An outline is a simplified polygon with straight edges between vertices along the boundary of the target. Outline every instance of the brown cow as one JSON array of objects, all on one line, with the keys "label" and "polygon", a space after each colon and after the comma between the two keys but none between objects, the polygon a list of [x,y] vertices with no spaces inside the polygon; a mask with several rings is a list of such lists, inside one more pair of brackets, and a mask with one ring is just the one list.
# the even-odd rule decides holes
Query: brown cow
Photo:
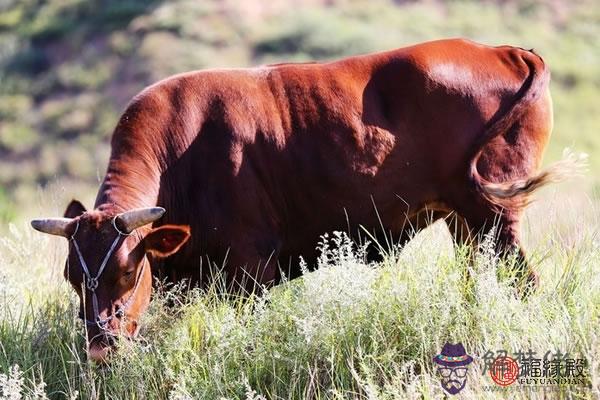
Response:
[{"label": "brown cow", "polygon": [[[434,220],[455,213],[452,230],[459,240],[498,222],[499,251],[519,249],[519,220],[530,193],[555,176],[556,169],[536,174],[552,128],[552,105],[548,89],[549,73],[542,59],[533,52],[513,47],[490,47],[463,40],[444,40],[326,63],[284,64],[247,69],[209,70],[176,75],[147,88],[133,99],[114,130],[110,161],[93,210],[88,211],[76,200],[69,205],[63,218],[32,221],[34,229],[71,238],[65,275],[80,296],[82,317],[88,322],[89,353],[94,360],[105,359],[114,334],[136,335],[139,317],[150,300],[152,274],[168,276],[174,282],[188,277],[194,283],[204,282],[212,262],[223,266],[230,282],[241,283],[246,275],[253,278],[242,284],[251,291],[253,283],[270,284],[280,279],[279,261],[285,266],[299,255],[312,259],[319,236],[328,231],[378,227],[380,217],[384,229],[397,240],[406,240],[406,226],[422,227],[421,211],[430,209]],[[536,278],[523,262],[521,273],[531,282]],[[297,267],[291,264],[290,275],[298,275]]]}]

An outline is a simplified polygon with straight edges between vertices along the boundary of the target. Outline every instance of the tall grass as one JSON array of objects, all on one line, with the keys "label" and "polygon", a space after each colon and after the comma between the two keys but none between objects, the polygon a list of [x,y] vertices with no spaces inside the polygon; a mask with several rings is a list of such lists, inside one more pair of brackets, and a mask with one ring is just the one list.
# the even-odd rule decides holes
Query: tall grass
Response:
[{"label": "tall grass", "polygon": [[[495,258],[491,236],[484,240],[474,259],[465,248],[454,249],[448,235],[440,224],[420,234],[403,249],[392,249],[381,264],[366,264],[363,251],[340,232],[322,237],[319,269],[245,300],[225,298],[215,286],[183,294],[175,288],[156,295],[146,316],[140,341],[122,341],[109,366],[101,367],[86,361],[83,329],[76,317],[77,300],[60,275],[65,246],[53,238],[31,233],[28,228],[14,228],[0,243],[0,398],[99,398],[244,399],[359,398],[364,399],[437,398],[444,396],[432,360],[446,342],[462,342],[476,361],[470,366],[466,388],[460,394],[465,398],[544,398],[543,389],[488,392],[486,387],[495,385],[487,374],[482,376],[482,357],[487,350],[534,350],[538,355],[557,350],[588,360],[589,388],[565,386],[547,396],[563,398],[592,398],[600,395],[600,352],[598,328],[600,320],[600,244],[597,220],[588,218],[583,226],[576,221],[557,221],[548,216],[547,204],[541,203],[530,212],[530,220],[542,212],[556,227],[538,238],[531,255],[542,278],[540,289],[523,301],[515,293],[509,262]],[[543,223],[537,217],[532,226]],[[555,205],[556,214],[564,211]]]}]

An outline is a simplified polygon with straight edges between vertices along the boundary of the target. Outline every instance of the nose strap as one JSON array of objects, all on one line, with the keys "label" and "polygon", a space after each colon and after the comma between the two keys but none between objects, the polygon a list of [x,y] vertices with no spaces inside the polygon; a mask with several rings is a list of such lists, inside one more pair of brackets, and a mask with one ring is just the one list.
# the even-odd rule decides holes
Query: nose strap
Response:
[{"label": "nose strap", "polygon": [[86,277],[86,286],[90,291],[94,292],[98,285],[98,281],[118,243],[122,235],[120,232],[119,233],[112,243],[110,248],[106,254],[103,260],[95,277],[92,277],[90,272],[79,248],[78,244],[73,235],[70,239],[74,245],[77,254],[81,265],[83,270]]}]

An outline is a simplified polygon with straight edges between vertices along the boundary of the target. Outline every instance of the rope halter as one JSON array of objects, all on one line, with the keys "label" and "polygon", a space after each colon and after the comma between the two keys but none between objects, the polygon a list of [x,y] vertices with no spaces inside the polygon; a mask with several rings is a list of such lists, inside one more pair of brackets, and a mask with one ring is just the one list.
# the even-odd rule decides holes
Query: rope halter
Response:
[{"label": "rope halter", "polygon": [[126,236],[130,236],[133,234],[121,231],[116,224],[117,215],[112,220],[112,225],[118,234],[112,243],[109,249],[105,255],[95,276],[92,276],[80,250],[79,246],[75,238],[79,228],[79,220],[77,223],[74,233],[70,236],[69,241],[72,242],[77,254],[81,266],[85,276],[85,285],[92,295],[92,303],[94,314],[94,320],[90,320],[86,319],[84,314],[83,319],[87,326],[96,325],[103,331],[107,331],[106,326],[113,318],[121,318],[125,316],[126,311],[132,302],[139,285],[146,263],[146,258],[144,255],[142,267],[136,279],[133,290],[127,300],[119,306],[115,312],[104,319],[100,318],[98,301],[96,293],[99,283],[99,279],[102,274],[120,239]]}]

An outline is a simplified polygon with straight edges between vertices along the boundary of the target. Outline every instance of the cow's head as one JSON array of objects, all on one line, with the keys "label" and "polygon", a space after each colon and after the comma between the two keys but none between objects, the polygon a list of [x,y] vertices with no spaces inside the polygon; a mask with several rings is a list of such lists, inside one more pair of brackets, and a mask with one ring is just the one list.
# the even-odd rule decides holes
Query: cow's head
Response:
[{"label": "cow's head", "polygon": [[80,301],[80,315],[87,328],[88,355],[94,361],[104,361],[118,336],[134,337],[139,331],[138,320],[149,304],[152,286],[150,259],[166,257],[175,253],[190,237],[189,226],[166,225],[151,229],[147,225],[159,219],[166,211],[160,207],[143,208],[120,213],[99,210],[87,211],[80,202],[73,200],[66,209],[64,218],[37,219],[30,222],[34,229],[46,233],[66,237],[69,241],[69,252],[64,271],[64,275],[78,294]]}]

